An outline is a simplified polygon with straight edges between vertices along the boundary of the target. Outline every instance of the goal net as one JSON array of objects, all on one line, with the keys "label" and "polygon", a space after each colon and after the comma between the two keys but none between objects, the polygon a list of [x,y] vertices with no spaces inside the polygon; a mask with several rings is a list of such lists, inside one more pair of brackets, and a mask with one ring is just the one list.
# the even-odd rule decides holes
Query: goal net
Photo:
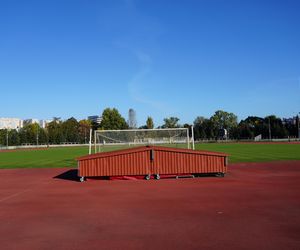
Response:
[{"label": "goal net", "polygon": [[[130,147],[146,145],[157,145],[174,147],[187,148],[194,148],[193,132],[191,138],[189,135],[189,128],[167,128],[165,129],[141,129],[119,130],[98,130],[94,131],[94,152],[97,153],[97,152],[115,150]],[[90,145],[90,154],[91,152],[91,143]]]}]

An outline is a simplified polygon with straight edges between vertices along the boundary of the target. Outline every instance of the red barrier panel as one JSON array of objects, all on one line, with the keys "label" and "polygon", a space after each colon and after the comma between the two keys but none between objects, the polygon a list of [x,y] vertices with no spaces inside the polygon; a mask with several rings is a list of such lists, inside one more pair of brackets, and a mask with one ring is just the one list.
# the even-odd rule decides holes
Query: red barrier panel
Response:
[{"label": "red barrier panel", "polygon": [[113,176],[147,176],[165,174],[169,175],[186,174],[219,173],[223,174],[227,172],[227,159],[228,155],[222,153],[203,151],[155,146],[143,146],[129,149],[113,151],[111,152],[99,153],[78,158],[78,175],[82,177]]}]

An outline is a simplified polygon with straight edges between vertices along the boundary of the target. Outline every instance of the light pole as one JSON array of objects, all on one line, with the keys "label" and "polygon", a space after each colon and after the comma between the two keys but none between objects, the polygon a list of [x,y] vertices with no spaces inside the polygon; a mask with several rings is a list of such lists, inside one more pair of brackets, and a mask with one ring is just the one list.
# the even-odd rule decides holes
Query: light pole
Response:
[{"label": "light pole", "polygon": [[268,118],[269,124],[269,140],[271,140],[271,130],[270,121],[270,117]]},{"label": "light pole", "polygon": [[8,141],[9,143],[8,137],[9,133],[8,135],[8,127],[6,130],[7,134],[6,132],[6,144],[8,150]]},{"label": "light pole", "polygon": [[37,130],[36,141],[38,147],[39,141],[39,127],[37,125]]},{"label": "light pole", "polygon": [[299,122],[299,117],[300,111],[297,115],[297,119],[296,117],[297,121],[298,127],[298,138],[300,141],[300,128],[299,124],[300,120]]}]

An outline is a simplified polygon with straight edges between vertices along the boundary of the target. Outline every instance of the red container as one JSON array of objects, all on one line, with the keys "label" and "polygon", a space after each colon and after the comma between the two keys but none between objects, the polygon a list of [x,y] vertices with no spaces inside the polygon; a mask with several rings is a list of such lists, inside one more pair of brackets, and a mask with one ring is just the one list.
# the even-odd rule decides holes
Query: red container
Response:
[{"label": "red container", "polygon": [[213,152],[199,151],[170,148],[159,147],[155,147],[155,155],[153,163],[153,174],[191,174],[214,173],[223,173],[223,174],[227,172],[227,155],[225,154]]},{"label": "red container", "polygon": [[99,153],[78,158],[78,176],[83,177],[118,176],[133,176],[142,175],[149,176],[153,174],[155,175],[174,174],[192,174],[215,173],[221,173],[223,174],[227,172],[227,159],[228,155],[221,153],[203,151],[173,148],[157,146],[144,146],[134,148],[103,153]]}]

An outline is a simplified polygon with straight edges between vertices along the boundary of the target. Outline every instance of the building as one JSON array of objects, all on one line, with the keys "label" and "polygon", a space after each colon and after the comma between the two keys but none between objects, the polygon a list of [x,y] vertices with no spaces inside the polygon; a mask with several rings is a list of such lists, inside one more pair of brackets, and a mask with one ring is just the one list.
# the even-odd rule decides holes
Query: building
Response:
[{"label": "building", "polygon": [[46,128],[47,124],[53,121],[51,120],[45,120],[31,119],[27,119],[25,120],[24,121],[24,125],[34,124],[38,124],[41,128]]},{"label": "building", "polygon": [[128,122],[127,122],[130,129],[135,129],[137,127],[136,114],[135,110],[133,109],[129,109],[128,116]]},{"label": "building", "polygon": [[47,124],[48,124],[54,120],[39,120],[39,124],[41,128],[46,128]]},{"label": "building", "polygon": [[51,120],[47,120],[31,119],[27,119],[23,120],[18,118],[0,118],[0,129],[18,129],[22,128],[26,125],[38,123],[41,128],[46,128],[47,124],[53,121]]},{"label": "building", "polygon": [[19,129],[23,127],[23,120],[22,120],[18,118],[0,118],[0,129]]},{"label": "building", "polygon": [[102,117],[95,115],[91,116],[88,116],[88,120],[89,120],[93,123],[100,124],[102,120]]},{"label": "building", "polygon": [[290,118],[284,118],[282,119],[282,123],[288,125],[296,125],[297,123],[297,115],[296,117]]},{"label": "building", "polygon": [[53,121],[54,120],[37,120],[39,121],[35,123],[38,123],[41,128],[46,128],[47,124]]},{"label": "building", "polygon": [[23,122],[24,126],[27,125],[31,124],[35,124],[35,123],[39,124],[39,120],[37,119],[25,119]]}]

